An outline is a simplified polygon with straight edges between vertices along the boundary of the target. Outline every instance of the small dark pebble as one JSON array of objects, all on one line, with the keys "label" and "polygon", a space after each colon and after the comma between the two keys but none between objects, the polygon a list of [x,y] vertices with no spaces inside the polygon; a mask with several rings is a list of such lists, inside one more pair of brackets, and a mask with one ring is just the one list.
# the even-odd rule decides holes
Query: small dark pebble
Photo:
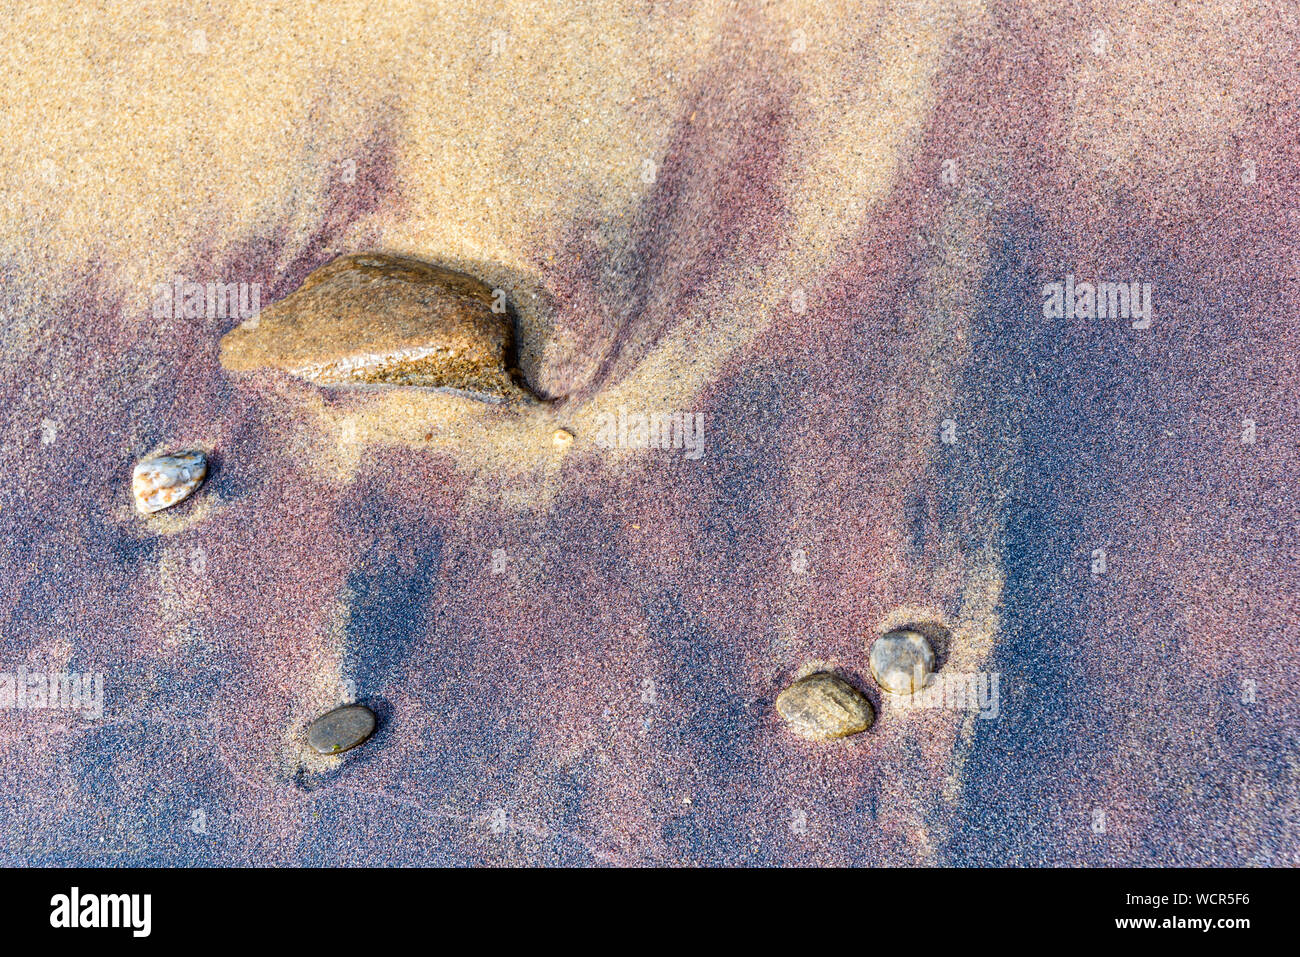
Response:
[{"label": "small dark pebble", "polygon": [[342,753],[361,744],[372,735],[376,727],[376,718],[374,712],[363,705],[353,704],[338,708],[319,717],[308,727],[306,735],[308,745],[316,752],[325,755]]}]

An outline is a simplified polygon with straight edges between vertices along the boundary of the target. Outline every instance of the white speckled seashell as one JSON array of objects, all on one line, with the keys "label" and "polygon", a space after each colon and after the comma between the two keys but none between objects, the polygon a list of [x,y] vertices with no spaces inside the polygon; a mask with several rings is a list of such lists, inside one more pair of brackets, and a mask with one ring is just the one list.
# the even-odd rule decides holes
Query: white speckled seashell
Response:
[{"label": "white speckled seashell", "polygon": [[137,509],[144,515],[174,506],[189,497],[203,481],[207,472],[207,459],[202,452],[188,451],[170,455],[151,456],[142,460],[135,465],[133,477],[133,493]]}]

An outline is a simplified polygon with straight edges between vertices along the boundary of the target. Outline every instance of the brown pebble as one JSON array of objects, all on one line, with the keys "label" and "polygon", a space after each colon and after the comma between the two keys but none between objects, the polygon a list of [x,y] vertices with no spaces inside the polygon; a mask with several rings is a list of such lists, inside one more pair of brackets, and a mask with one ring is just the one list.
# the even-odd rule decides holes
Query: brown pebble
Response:
[{"label": "brown pebble", "polygon": [[450,389],[493,400],[532,398],[515,383],[507,364],[513,348],[513,327],[499,295],[474,277],[414,260],[369,253],[341,256],[310,274],[299,289],[222,338],[221,363],[232,372],[274,368],[321,385],[390,385]]},{"label": "brown pebble", "polygon": [[875,716],[871,703],[863,694],[846,681],[832,673],[823,672],[810,675],[795,682],[776,698],[776,709],[793,732],[809,739],[824,741],[845,737],[866,730],[873,723]]}]

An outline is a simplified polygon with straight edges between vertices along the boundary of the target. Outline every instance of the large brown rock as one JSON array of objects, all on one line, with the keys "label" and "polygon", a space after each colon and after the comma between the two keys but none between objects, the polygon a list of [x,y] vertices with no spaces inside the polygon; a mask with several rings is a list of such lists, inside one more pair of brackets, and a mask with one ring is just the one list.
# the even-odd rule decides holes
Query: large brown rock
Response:
[{"label": "large brown rock", "polygon": [[419,261],[369,253],[342,256],[311,273],[300,288],[226,335],[221,342],[221,362],[232,372],[272,367],[322,385],[391,385],[452,389],[492,399],[525,398],[529,395],[516,384],[508,366],[513,350],[513,328],[500,296],[495,312],[493,290],[473,277]]}]

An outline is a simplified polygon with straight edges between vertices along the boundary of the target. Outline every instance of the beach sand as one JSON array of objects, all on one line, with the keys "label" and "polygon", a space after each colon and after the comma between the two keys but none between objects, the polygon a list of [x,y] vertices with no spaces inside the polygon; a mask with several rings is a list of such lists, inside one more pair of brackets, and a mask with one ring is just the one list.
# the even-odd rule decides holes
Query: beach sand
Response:
[{"label": "beach sand", "polygon": [[[103,716],[47,707],[0,707],[0,860],[28,864],[1291,864],[1300,860],[1296,671],[1298,283],[1297,11],[1269,3],[759,3],[205,4],[23,5],[0,28],[8,75],[0,88],[0,409],[0,672],[102,674]],[[265,307],[338,255],[364,251],[411,257],[474,275],[510,299],[522,376],[548,401],[500,408],[463,396],[413,389],[329,390],[273,372],[223,368],[219,343],[245,316],[158,317],[158,296],[179,281],[255,286]],[[866,665],[870,641],[891,628],[923,623],[948,636],[940,673],[997,680],[998,707],[903,707],[878,693]],[[787,732],[773,703],[794,678],[831,669],[866,691],[878,715],[872,729],[839,742],[808,742]],[[211,474],[191,501],[147,519],[131,508],[130,471],[142,455],[203,449]],[[1050,284],[1148,284],[1150,316],[1050,315]],[[316,756],[302,740],[311,719],[353,698],[379,713],[377,736],[346,756]],[[703,416],[700,451],[627,447],[622,423],[655,413]]]}]

